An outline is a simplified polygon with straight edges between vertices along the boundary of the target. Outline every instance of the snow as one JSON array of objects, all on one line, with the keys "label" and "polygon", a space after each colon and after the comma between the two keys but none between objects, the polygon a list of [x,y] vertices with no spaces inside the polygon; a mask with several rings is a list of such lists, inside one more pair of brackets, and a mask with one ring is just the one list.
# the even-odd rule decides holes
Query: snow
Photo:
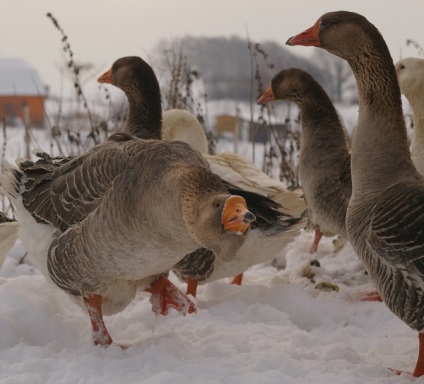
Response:
[{"label": "snow", "polygon": [[[242,286],[230,285],[227,278],[198,287],[197,313],[180,317],[173,309],[167,317],[153,314],[147,293],[139,292],[131,304],[119,314],[104,318],[110,334],[116,342],[129,347],[125,350],[116,345],[106,348],[92,346],[90,318],[57,287],[46,281],[18,241],[9,253],[0,271],[0,383],[27,384],[125,383],[172,384],[202,383],[207,384],[272,384],[276,383],[315,384],[405,383],[424,382],[424,378],[415,379],[406,372],[397,377],[388,367],[412,372],[416,362],[418,346],[417,334],[390,312],[383,303],[359,301],[361,296],[373,291],[373,286],[348,242],[335,253],[332,238],[322,238],[317,254],[312,255],[308,252],[313,239],[313,232],[304,231],[282,251],[277,264],[285,268],[277,269],[271,262],[255,266],[246,271]],[[11,161],[22,152],[22,132],[18,130],[8,131],[6,159]],[[48,140],[46,131],[34,131],[34,142],[42,143]],[[183,291],[186,286],[171,274],[171,280]]]},{"label": "snow", "polygon": [[[170,383],[311,383],[409,383],[416,380],[405,373],[398,377],[386,368],[413,370],[417,351],[417,334],[400,321],[382,303],[358,301],[359,295],[372,291],[372,285],[348,242],[338,253],[333,253],[332,239],[324,238],[315,257],[320,261],[321,267],[310,267],[309,247],[313,237],[311,232],[304,232],[284,252],[288,267],[279,271],[270,264],[256,266],[247,272],[242,286],[229,285],[225,279],[200,286],[197,300],[198,313],[182,317],[172,310],[167,317],[153,315],[147,293],[139,293],[131,305],[122,312],[105,320],[110,333],[117,343],[130,346],[126,351],[115,345],[106,349],[91,345],[91,328],[89,319],[61,290],[46,281],[32,264],[28,256],[19,264],[24,252],[19,241],[8,255],[0,273],[0,383],[147,383],[151,384]],[[315,289],[316,285],[323,281],[331,282],[339,288],[338,292]],[[314,282],[303,274],[305,268],[314,272]],[[171,275],[172,280],[183,290],[185,286]]]}]

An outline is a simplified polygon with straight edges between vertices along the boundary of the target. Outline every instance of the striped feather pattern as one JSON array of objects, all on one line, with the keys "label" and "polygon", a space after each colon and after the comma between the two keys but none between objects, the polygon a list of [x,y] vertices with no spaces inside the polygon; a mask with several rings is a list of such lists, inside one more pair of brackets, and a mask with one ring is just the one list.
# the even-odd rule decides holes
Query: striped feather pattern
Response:
[{"label": "striped feather pattern", "polygon": [[[202,245],[218,244],[218,253],[230,258],[243,243],[245,237],[222,231],[221,217],[224,204],[229,195],[218,177],[212,174],[205,159],[186,143],[137,139],[123,132],[111,136],[107,142],[78,157],[64,160],[53,159],[43,154],[37,162],[21,161],[19,173],[24,188],[22,195],[26,210],[39,220],[59,229],[58,233],[51,239],[47,264],[51,279],[69,294],[77,297],[107,291],[112,283],[130,295],[135,294],[136,281],[167,271],[185,255]],[[208,203],[213,198],[223,202],[218,207],[213,203]],[[113,301],[113,296],[104,299]],[[183,217],[190,218],[187,223]]]}]

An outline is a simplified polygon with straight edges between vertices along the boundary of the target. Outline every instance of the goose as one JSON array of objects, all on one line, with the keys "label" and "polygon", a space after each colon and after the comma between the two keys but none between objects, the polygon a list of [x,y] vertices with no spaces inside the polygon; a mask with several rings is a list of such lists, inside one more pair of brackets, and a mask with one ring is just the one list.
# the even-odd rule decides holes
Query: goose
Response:
[{"label": "goose", "polygon": [[[285,213],[285,209],[277,201],[278,196],[269,199],[270,213],[263,211],[264,214],[258,215],[256,222],[252,223],[252,228],[244,243],[240,248],[234,258],[230,261],[223,262],[210,251],[206,250],[197,250],[183,258],[172,270],[180,279],[187,282],[187,295],[196,296],[198,284],[202,284],[228,277],[233,277],[231,284],[241,285],[244,272],[252,266],[272,260],[291,242],[297,237],[306,224],[306,217],[294,217]],[[228,187],[232,193],[240,193],[237,187]],[[242,196],[246,197],[247,191],[241,191]],[[296,197],[300,201],[299,206],[303,203],[303,199]]]},{"label": "goose", "polygon": [[115,85],[124,92],[128,100],[128,108],[124,124],[122,131],[139,138],[144,139],[161,139],[162,112],[160,88],[157,78],[151,66],[141,58],[137,56],[129,56],[120,58],[113,63],[110,69],[97,78],[98,83],[106,83]]},{"label": "goose", "polygon": [[8,253],[15,243],[18,237],[19,226],[17,221],[9,218],[2,212],[0,212],[0,269]]},{"label": "goose", "polygon": [[[187,281],[187,293],[196,296],[198,282],[204,283],[227,277],[234,277],[233,283],[241,284],[244,271],[251,266],[272,259],[291,241],[298,235],[305,224],[306,219],[302,218],[300,214],[306,207],[304,202],[297,194],[287,191],[283,183],[275,181],[260,171],[252,164],[235,155],[207,155],[207,141],[203,128],[194,115],[187,111],[172,110],[162,113],[163,122],[161,135],[162,139],[166,138],[185,141],[202,152],[214,173],[221,177],[230,193],[240,195],[246,200],[248,208],[257,218],[247,238],[248,243],[239,250],[231,262],[223,262],[212,253],[211,249],[200,249],[190,253],[172,269],[180,279]],[[111,84],[132,95],[128,98],[130,106],[129,111],[132,115],[132,121],[139,121],[142,125],[139,130],[135,122],[129,130],[126,125],[123,130],[143,139],[146,131],[142,123],[145,119],[144,114],[148,112],[148,108],[150,104],[144,103],[143,107],[134,108],[131,104],[136,99],[140,105],[140,100],[145,98],[143,89],[144,79],[137,80],[139,76],[131,69],[138,64],[134,58],[120,58],[113,64],[111,68],[98,78],[99,83]],[[228,165],[228,158],[233,168]]]},{"label": "goose", "polygon": [[256,218],[247,210],[244,198],[229,194],[218,176],[214,175],[201,155],[185,143],[154,140],[142,140],[123,132],[110,136],[107,142],[96,146],[85,154],[60,162],[50,161],[45,157],[36,162],[21,159],[17,167],[9,166],[0,179],[1,185],[13,200],[21,227],[23,242],[54,283],[76,300],[85,303],[92,325],[92,337],[95,345],[108,346],[113,342],[103,321],[103,313],[112,314],[124,309],[135,296],[136,288],[142,288],[152,293],[152,302],[162,314],[172,307],[184,312],[193,311],[194,306],[163,274],[187,254],[202,246],[213,251],[216,257],[230,261],[243,243],[251,222]]},{"label": "goose", "polygon": [[394,64],[384,39],[376,27],[363,16],[353,12],[340,11],[327,13],[320,17],[312,27],[288,39],[287,45],[317,46],[346,60],[352,68],[357,83],[359,100],[359,112],[358,121],[351,149],[352,194],[346,214],[346,228],[348,237],[356,253],[363,263],[384,302],[391,311],[419,334],[419,352],[413,375],[417,377],[424,374],[424,212],[424,179],[415,168],[409,151],[406,128],[402,110],[401,95]]},{"label": "goose", "polygon": [[178,140],[186,142],[193,148],[204,154],[208,154],[209,150],[208,141],[203,128],[197,118],[193,114],[186,110],[180,109],[172,109],[162,112],[162,127],[161,129],[162,139],[167,140]]},{"label": "goose", "polygon": [[424,89],[424,60],[419,58],[414,58],[410,57],[399,60],[395,65],[396,70],[401,93],[404,94],[411,106],[413,112],[414,130],[410,146],[411,157],[414,164],[420,174],[424,176],[424,101],[423,97]]},{"label": "goose", "polygon": [[274,179],[258,169],[255,164],[235,154],[227,152],[214,155],[209,154],[206,135],[203,128],[196,117],[191,113],[185,110],[175,109],[163,112],[162,139],[166,138],[184,141],[200,151],[208,162],[213,172],[222,178],[232,192],[245,194],[251,192],[271,198],[270,205],[274,210],[272,215],[265,217],[265,211],[252,226],[249,236],[234,258],[231,262],[223,262],[215,257],[209,250],[197,250],[180,261],[172,270],[181,280],[187,282],[187,293],[196,296],[198,283],[202,284],[224,278],[233,277],[232,284],[241,284],[243,279],[243,272],[252,266],[274,259],[276,255],[282,251],[287,244],[294,240],[306,224],[305,210],[306,204],[302,196],[295,192],[288,191],[284,183]]},{"label": "goose", "polygon": [[345,222],[346,212],[352,190],[349,145],[344,129],[332,101],[318,82],[309,73],[297,68],[289,68],[281,71],[274,76],[269,87],[258,100],[258,104],[264,104],[276,100],[288,100],[296,103],[300,110],[302,122],[302,133],[300,142],[299,165],[299,175],[308,209],[309,220],[315,228],[315,238],[310,250],[311,254],[317,251],[319,241],[324,233],[331,236],[338,234],[347,239]]}]

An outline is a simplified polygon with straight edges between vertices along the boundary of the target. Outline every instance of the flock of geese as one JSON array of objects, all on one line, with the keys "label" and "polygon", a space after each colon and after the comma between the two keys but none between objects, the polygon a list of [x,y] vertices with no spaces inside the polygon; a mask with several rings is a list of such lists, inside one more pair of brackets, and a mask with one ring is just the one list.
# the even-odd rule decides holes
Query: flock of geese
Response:
[{"label": "flock of geese", "polygon": [[[316,237],[310,251],[316,251],[321,234],[337,234],[349,241],[373,281],[380,297],[391,311],[419,334],[419,353],[413,376],[424,375],[424,177],[424,69],[424,60],[407,58],[394,65],[386,44],[378,29],[364,17],[353,12],[339,11],[323,14],[312,27],[290,38],[286,44],[319,47],[347,61],[354,72],[358,90],[359,114],[351,149],[335,108],[322,87],[306,72],[297,68],[286,69],[277,74],[257,103],[264,104],[278,99],[294,101],[299,107],[303,121],[299,165],[303,195],[288,191],[284,184],[267,176],[252,164],[233,154],[210,155],[202,128],[195,117],[186,111],[173,110],[162,113],[159,85],[152,68],[139,57],[120,58],[97,81],[112,84],[127,94],[129,108],[123,129],[79,157],[53,158],[40,152],[36,162],[20,158],[15,166],[9,165],[0,177],[0,186],[15,206],[21,241],[30,252],[44,276],[63,290],[89,314],[94,345],[108,346],[113,342],[102,317],[124,310],[139,289],[150,292],[153,312],[165,315],[171,307],[185,314],[197,311],[188,294],[196,296],[197,284],[232,276],[234,283],[241,284],[243,272],[251,266],[273,258],[299,234],[308,219],[316,229]],[[17,224],[2,215],[0,219],[1,257],[5,257],[17,237]],[[408,98],[414,114],[414,136],[409,149],[401,100],[401,92]],[[167,277],[170,270],[187,283],[187,294],[183,294]]]}]

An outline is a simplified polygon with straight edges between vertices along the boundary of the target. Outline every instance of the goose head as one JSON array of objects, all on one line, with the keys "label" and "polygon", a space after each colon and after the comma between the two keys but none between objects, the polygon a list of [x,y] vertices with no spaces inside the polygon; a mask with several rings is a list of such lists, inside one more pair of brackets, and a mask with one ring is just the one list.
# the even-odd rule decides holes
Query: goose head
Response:
[{"label": "goose head", "polygon": [[424,91],[424,59],[416,58],[405,58],[398,61],[395,65],[398,80],[401,91],[405,96],[414,108],[414,112],[417,108],[423,111],[422,102],[422,95]]},{"label": "goose head", "polygon": [[308,90],[305,84],[313,86],[316,83],[310,74],[297,68],[289,68],[281,71],[272,78],[270,85],[257,101],[258,104],[265,104],[279,99],[284,100],[289,100],[300,104],[308,95]]},{"label": "goose head", "polygon": [[363,48],[372,41],[366,37],[370,31],[373,35],[377,29],[363,16],[354,12],[340,11],[327,13],[320,17],[313,26],[302,32],[288,39],[285,44],[293,46],[297,45],[308,46],[314,46],[322,48],[350,62],[354,61],[356,56],[361,50],[352,48],[359,46]]},{"label": "goose head", "polygon": [[[219,258],[224,261],[229,261],[234,258],[239,248],[243,245],[245,238],[249,231],[250,225],[256,218],[247,208],[245,200],[240,196],[228,194],[223,187],[220,178],[210,173],[207,181],[205,184],[206,177],[200,173],[196,179],[192,178],[182,191],[183,209],[183,217],[189,231],[198,244],[210,250]],[[214,181],[214,186],[210,181]]]},{"label": "goose head", "polygon": [[[111,84],[121,89],[126,93],[132,94],[137,93],[137,87],[139,92],[140,91],[148,87],[154,90],[159,87],[155,74],[151,66],[141,58],[136,56],[129,56],[118,59],[113,63],[112,67],[103,74],[96,80],[100,83],[106,83]],[[140,82],[143,86],[139,87]]]}]

